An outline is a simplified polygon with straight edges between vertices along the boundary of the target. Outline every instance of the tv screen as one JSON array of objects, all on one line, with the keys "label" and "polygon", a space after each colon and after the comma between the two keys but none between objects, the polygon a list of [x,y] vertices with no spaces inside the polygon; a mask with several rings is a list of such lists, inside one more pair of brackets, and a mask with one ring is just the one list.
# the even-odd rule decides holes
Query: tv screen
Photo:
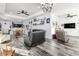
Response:
[{"label": "tv screen", "polygon": [[75,28],[75,23],[66,23],[65,25],[64,23],[64,28]]},{"label": "tv screen", "polygon": [[13,24],[13,27],[19,27],[17,28],[23,27],[23,24]]}]

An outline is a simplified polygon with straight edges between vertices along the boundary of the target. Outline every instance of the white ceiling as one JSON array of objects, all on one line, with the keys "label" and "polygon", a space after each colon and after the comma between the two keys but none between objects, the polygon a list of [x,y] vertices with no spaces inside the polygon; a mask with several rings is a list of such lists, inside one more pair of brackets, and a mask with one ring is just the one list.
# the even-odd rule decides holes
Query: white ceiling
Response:
[{"label": "white ceiling", "polygon": [[54,3],[53,6],[53,13],[56,14],[69,13],[79,13],[79,3]]},{"label": "white ceiling", "polygon": [[[25,10],[26,11],[31,15],[32,15],[38,12],[42,11],[41,8],[41,4],[39,3],[6,3],[6,5],[5,12],[9,14],[12,14],[17,15],[17,11]],[[18,15],[21,16],[25,16],[26,18],[26,15],[20,14]]]}]

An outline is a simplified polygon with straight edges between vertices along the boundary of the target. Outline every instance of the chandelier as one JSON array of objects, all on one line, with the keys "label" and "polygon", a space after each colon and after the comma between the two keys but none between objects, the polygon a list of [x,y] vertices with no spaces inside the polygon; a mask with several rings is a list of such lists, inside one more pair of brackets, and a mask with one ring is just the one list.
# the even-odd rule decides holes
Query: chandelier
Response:
[{"label": "chandelier", "polygon": [[42,3],[42,8],[43,12],[48,13],[50,13],[52,10],[53,3],[44,3],[43,5]]}]

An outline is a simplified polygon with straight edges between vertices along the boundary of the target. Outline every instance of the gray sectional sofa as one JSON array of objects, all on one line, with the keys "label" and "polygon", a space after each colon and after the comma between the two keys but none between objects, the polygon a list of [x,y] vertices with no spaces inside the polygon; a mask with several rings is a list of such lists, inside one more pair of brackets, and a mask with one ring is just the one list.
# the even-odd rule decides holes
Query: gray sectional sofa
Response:
[{"label": "gray sectional sofa", "polygon": [[30,32],[28,32],[28,35],[25,35],[24,40],[25,45],[30,46],[30,47],[35,46],[44,42],[45,40],[45,31],[40,29],[34,29]]}]

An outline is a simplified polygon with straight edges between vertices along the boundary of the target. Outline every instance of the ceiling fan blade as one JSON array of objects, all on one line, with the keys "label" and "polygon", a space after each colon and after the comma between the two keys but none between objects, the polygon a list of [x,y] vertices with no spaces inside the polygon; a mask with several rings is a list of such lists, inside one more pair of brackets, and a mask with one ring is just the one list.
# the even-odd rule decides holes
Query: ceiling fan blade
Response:
[{"label": "ceiling fan blade", "polygon": [[29,16],[29,14],[24,14],[27,15]]},{"label": "ceiling fan blade", "polygon": [[28,12],[26,10],[26,13],[23,9],[22,11],[18,11],[17,14],[24,14],[29,16]]},{"label": "ceiling fan blade", "polygon": [[29,15],[28,12],[23,13],[26,15]]}]

